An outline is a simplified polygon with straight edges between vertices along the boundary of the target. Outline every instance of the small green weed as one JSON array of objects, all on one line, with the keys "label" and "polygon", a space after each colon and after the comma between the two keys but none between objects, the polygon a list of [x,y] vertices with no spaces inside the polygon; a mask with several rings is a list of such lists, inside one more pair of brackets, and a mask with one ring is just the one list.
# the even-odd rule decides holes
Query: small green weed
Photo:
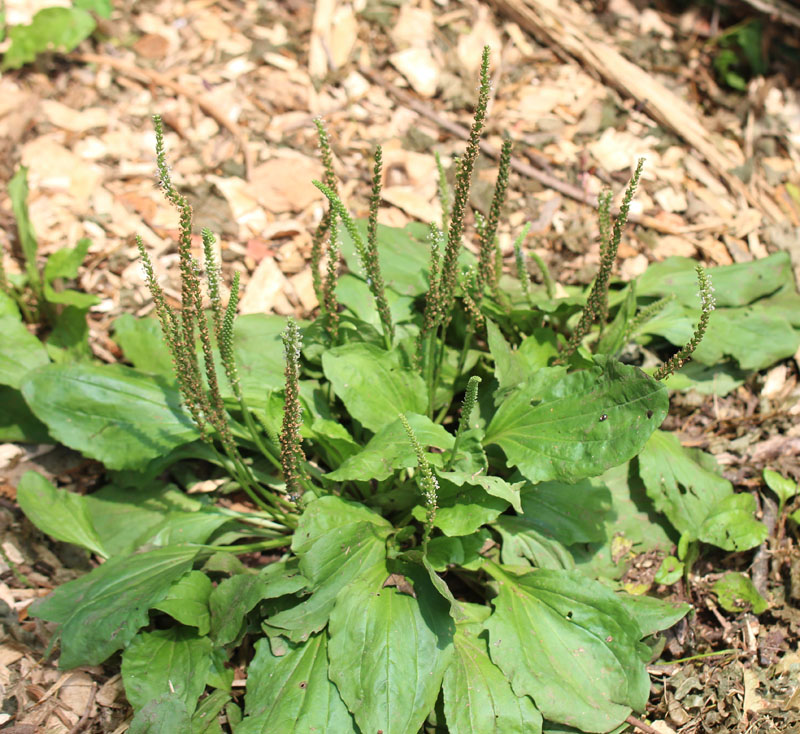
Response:
[{"label": "small green weed", "polygon": [[[326,177],[318,186],[331,204],[313,240],[314,281],[321,306],[318,318],[304,323],[266,315],[236,316],[238,280],[225,307],[210,232],[203,231],[205,279],[190,252],[192,209],[170,181],[160,121],[156,120],[161,188],[180,216],[181,309],[169,305],[140,246],[158,320],[120,318],[115,335],[132,366],[68,363],[40,365],[16,381],[27,406],[57,440],[107,465],[110,484],[85,497],[57,488],[36,473],[25,474],[18,488],[19,505],[41,530],[105,558],[105,563],[30,607],[32,615],[58,624],[61,666],[96,665],[121,651],[123,682],[135,713],[130,732],[148,732],[151,721],[172,732],[236,732],[471,732],[614,731],[634,711],[643,711],[651,688],[645,664],[661,650],[658,635],[690,610],[646,595],[620,581],[631,559],[642,552],[679,553],[662,580],[674,583],[706,544],[741,552],[762,543],[767,529],[754,519],[754,497],[735,493],[708,453],[684,449],[673,435],[658,430],[668,411],[667,385],[690,355],[703,368],[684,379],[692,386],[715,385],[718,369],[753,370],[793,353],[798,343],[797,300],[787,256],[697,273],[693,261],[671,258],[627,285],[612,282],[612,266],[642,165],[638,166],[615,221],[608,192],[600,205],[602,265],[593,285],[560,298],[542,261],[542,286],[528,273],[523,231],[516,241],[516,278],[501,271],[496,238],[507,186],[510,143],[505,144],[490,214],[468,229],[468,195],[489,94],[487,48],[473,128],[451,192],[440,175],[444,221],[398,229],[377,224],[382,154],[376,152],[369,219],[354,221],[338,194],[326,132],[318,126]],[[279,547],[281,558],[260,569],[244,566],[236,556]],[[255,509],[235,512],[219,499],[233,491],[246,493]],[[244,701],[232,689],[234,666],[248,665]],[[652,363],[646,371],[618,359],[631,346]],[[185,492],[209,477],[220,484],[216,496]],[[743,325],[746,316],[759,331],[757,350]],[[476,237],[478,256],[463,248],[464,236]],[[768,350],[761,347],[765,328],[774,335]]]},{"label": "small green weed", "polygon": [[[11,27],[7,31],[7,35],[11,42],[0,63],[0,71],[19,68],[34,61],[39,54],[54,51],[65,53],[70,52],[93,33],[97,25],[92,12],[104,18],[110,17],[112,8],[110,0],[74,0],[71,7],[55,7],[45,8],[37,12],[29,25]],[[5,17],[2,24],[5,31]]]}]

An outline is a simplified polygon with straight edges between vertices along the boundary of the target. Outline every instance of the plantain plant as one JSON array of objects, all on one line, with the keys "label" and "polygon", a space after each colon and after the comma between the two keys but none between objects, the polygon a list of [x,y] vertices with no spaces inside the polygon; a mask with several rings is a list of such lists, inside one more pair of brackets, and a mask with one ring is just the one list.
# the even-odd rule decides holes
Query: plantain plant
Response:
[{"label": "plantain plant", "polygon": [[[474,214],[477,256],[468,251],[469,190],[489,98],[489,49],[483,54],[479,97],[465,154],[456,163],[453,191],[439,158],[442,221],[393,229],[378,224],[382,155],[376,151],[369,218],[354,220],[338,193],[327,132],[317,123],[326,179],[316,184],[331,204],[313,239],[312,267],[321,310],[311,322],[255,314],[236,318],[238,278],[225,301],[211,233],[203,230],[203,266],[191,255],[192,209],[170,180],[160,119],[156,118],[158,171],[164,194],[179,212],[180,309],[162,291],[141,241],[139,247],[158,319],[120,318],[115,336],[131,365],[63,364],[40,367],[20,383],[25,402],[54,438],[107,465],[110,483],[90,495],[76,495],[31,472],[19,484],[19,503],[37,527],[106,561],[32,606],[31,615],[57,624],[61,666],[96,665],[121,652],[122,679],[135,713],[130,732],[326,732],[613,732],[646,706],[650,686],[646,664],[660,655],[659,633],[689,612],[688,605],[658,600],[623,577],[632,559],[645,550],[666,556],[677,546],[681,565],[705,542],[731,551],[752,548],[765,538],[751,495],[735,493],[706,453],[684,450],[672,435],[658,430],[669,409],[667,379],[714,333],[711,275],[698,268],[701,313],[695,327],[694,264],[672,261],[662,280],[613,284],[612,266],[643,165],[640,160],[615,219],[610,191],[600,197],[601,266],[592,286],[560,296],[543,260],[531,254],[540,276],[529,271],[524,228],[515,242],[515,275],[506,274],[496,240],[508,183],[511,142],[504,143],[495,192],[485,219]],[[756,287],[721,298],[726,310],[762,308],[785,280],[785,261],[769,260],[757,267],[774,270],[771,291]],[[774,318],[798,296],[788,286],[771,306]],[[679,337],[685,346],[659,366],[653,358]],[[619,360],[631,357],[630,344],[653,363],[645,370]],[[234,668],[247,669],[244,698],[232,686]],[[730,282],[747,274],[720,268],[718,280]],[[708,369],[732,354],[706,351]]]}]

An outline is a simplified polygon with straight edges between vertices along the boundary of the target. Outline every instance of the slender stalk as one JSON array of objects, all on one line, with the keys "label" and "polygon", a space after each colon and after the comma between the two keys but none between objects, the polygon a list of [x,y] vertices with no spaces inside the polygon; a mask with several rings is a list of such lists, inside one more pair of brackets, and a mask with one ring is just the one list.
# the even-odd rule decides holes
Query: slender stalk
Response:
[{"label": "slender stalk", "polygon": [[[608,236],[608,224],[605,220],[606,215],[601,212],[601,235],[609,239],[604,245],[601,241],[601,260],[599,270],[578,323],[559,360],[562,361],[574,352],[588,333],[593,323],[599,319],[605,318],[607,311],[608,288],[611,272],[616,256],[621,237],[622,230],[626,223],[631,202],[635,194],[644,164],[644,159],[640,158],[630,183],[624,195],[618,216],[614,223],[613,230]],[[610,203],[610,199],[601,197],[601,205],[607,207]]]},{"label": "slender stalk", "polygon": [[291,536],[287,535],[282,537],[249,544],[233,545],[202,545],[203,548],[216,552],[247,553],[282,547],[290,545],[292,541]]},{"label": "slender stalk", "polygon": [[699,295],[701,302],[701,315],[697,326],[691,339],[682,349],[656,370],[653,376],[656,380],[663,380],[676,372],[690,359],[691,355],[700,343],[706,331],[711,313],[715,308],[716,301],[713,295],[714,289],[710,277],[699,264],[696,269],[699,286]]},{"label": "slender stalk", "polygon": [[417,458],[418,467],[422,476],[419,485],[422,491],[427,511],[423,530],[422,547],[423,553],[426,554],[437,510],[438,498],[438,482],[432,471],[429,463],[426,458],[422,447],[415,435],[405,415],[400,413],[399,417],[406,431]]},{"label": "slender stalk", "polygon": [[471,415],[474,409],[477,398],[478,387],[481,381],[480,376],[473,376],[469,379],[462,405],[462,409],[454,444],[447,463],[445,467],[445,471],[450,471],[457,455],[457,451],[461,442],[463,435],[468,428]]}]

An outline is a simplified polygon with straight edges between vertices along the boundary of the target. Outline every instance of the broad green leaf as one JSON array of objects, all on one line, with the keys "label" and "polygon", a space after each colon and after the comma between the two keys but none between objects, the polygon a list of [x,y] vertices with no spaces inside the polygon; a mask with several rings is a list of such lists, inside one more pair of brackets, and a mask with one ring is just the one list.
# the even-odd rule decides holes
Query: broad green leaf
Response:
[{"label": "broad green leaf", "polygon": [[86,506],[85,497],[66,490],[58,489],[48,480],[37,472],[29,471],[21,477],[17,490],[17,499],[21,508],[30,521],[40,530],[57,540],[78,545],[105,558],[109,554],[95,530]]},{"label": "broad green leaf", "polygon": [[487,319],[487,339],[490,352],[495,364],[495,377],[502,392],[523,383],[531,373],[547,365],[550,359],[559,355],[556,334],[551,329],[538,327],[522,340],[518,348],[511,348],[499,328],[491,321]]},{"label": "broad green leaf", "polygon": [[691,605],[679,602],[672,602],[645,595],[635,595],[622,592],[618,592],[617,597],[624,605],[639,625],[643,638],[671,627],[692,610]]},{"label": "broad green leaf", "polygon": [[604,540],[606,536],[604,521],[611,507],[611,496],[608,488],[601,484],[584,479],[575,484],[566,484],[562,482],[544,482],[534,485],[526,484],[521,494],[524,522],[566,545]]},{"label": "broad green leaf", "polygon": [[310,552],[318,541],[328,538],[332,532],[346,525],[364,522],[375,525],[381,532],[390,530],[392,526],[382,517],[363,504],[330,495],[312,501],[306,507],[292,541],[292,550],[301,558]]},{"label": "broad green leaf", "polygon": [[[228,691],[217,688],[202,699],[192,715],[191,734],[224,734],[219,722],[219,715],[231,701],[231,697]],[[229,716],[228,722],[231,727],[235,722]]]},{"label": "broad green leaf", "polygon": [[71,306],[65,306],[55,319],[54,327],[47,339],[46,346],[48,354],[54,363],[63,363],[92,360],[93,356],[89,343],[89,329],[87,319],[87,309],[83,307]]},{"label": "broad green leaf", "polygon": [[356,733],[353,719],[343,702],[336,687],[328,678],[328,649],[327,634],[321,633],[313,636],[300,645],[289,644],[287,652],[281,656],[274,655],[266,638],[256,642],[256,653],[248,668],[245,708],[246,716],[235,729],[236,734],[305,734],[309,732]]},{"label": "broad green leaf", "polygon": [[216,646],[212,649],[209,669],[206,682],[209,687],[221,689],[230,693],[232,686],[235,672],[233,668],[225,665],[228,663],[228,652],[222,647]]},{"label": "broad green leaf", "polygon": [[677,582],[684,574],[684,564],[673,555],[669,555],[664,558],[658,570],[655,575],[654,580],[657,584],[671,585]]},{"label": "broad green leaf", "polygon": [[134,717],[128,730],[128,734],[174,734],[178,732],[191,732],[191,717],[184,702],[170,693],[166,693],[147,703]]},{"label": "broad green leaf", "polygon": [[340,468],[348,459],[359,453],[362,447],[355,441],[344,426],[333,420],[314,418],[310,425],[305,424],[301,430],[301,436],[311,438],[317,446],[323,459],[328,465]]},{"label": "broad green leaf", "polygon": [[640,343],[647,344],[651,341],[650,335],[656,335],[661,336],[675,345],[682,345],[689,341],[694,331],[698,315],[699,304],[694,306],[685,306],[674,300],[667,303],[659,312],[637,327],[632,336]]},{"label": "broad green leaf", "polygon": [[0,332],[3,336],[0,340],[0,383],[18,389],[30,372],[50,362],[46,349],[36,337],[24,326],[19,317],[9,316],[1,316],[0,321]]},{"label": "broad green leaf", "polygon": [[226,645],[238,638],[245,616],[262,600],[299,592],[307,586],[307,580],[294,568],[288,568],[285,560],[268,565],[257,574],[246,573],[235,575],[220,582],[212,592],[209,601],[211,612],[211,634],[217,645]]},{"label": "broad green leaf", "polygon": [[54,437],[62,443],[104,463],[110,469],[143,468],[150,460],[198,437],[197,431],[181,407],[179,394],[175,386],[120,365],[65,364],[45,366],[32,374],[22,384],[23,395],[36,416],[46,424]]},{"label": "broad green leaf", "polygon": [[333,496],[327,496],[311,502],[303,513],[291,547],[300,559],[299,570],[309,582],[312,595],[296,606],[276,614],[265,621],[272,627],[281,629],[286,637],[296,642],[323,628],[327,622],[339,591],[350,586],[359,578],[384,564],[386,554],[385,541],[392,528],[388,522],[365,507]]},{"label": "broad green leaf", "polygon": [[763,469],[763,477],[766,484],[775,494],[778,498],[781,511],[786,503],[800,492],[800,484],[791,480],[772,470]]},{"label": "broad green leaf", "polygon": [[530,331],[520,344],[517,351],[526,361],[528,368],[532,371],[547,366],[551,359],[559,355],[558,339],[555,332],[550,327],[536,327]]},{"label": "broad green leaf", "polygon": [[524,356],[520,354],[508,344],[499,328],[488,318],[486,322],[488,346],[495,365],[494,374],[500,389],[504,390],[517,386],[526,379],[530,371]]},{"label": "broad green leaf", "polygon": [[102,17],[109,18],[112,10],[112,4],[111,0],[73,0],[73,6],[96,13]]},{"label": "broad green leaf", "polygon": [[601,354],[616,355],[625,345],[625,336],[630,321],[634,318],[636,310],[636,283],[634,280],[625,287],[625,296],[613,320],[599,340],[596,349],[597,353]]},{"label": "broad green leaf", "polygon": [[52,285],[59,279],[73,279],[77,277],[79,268],[84,260],[91,242],[88,238],[81,238],[74,248],[61,248],[49,256],[43,270],[44,288],[44,296],[50,303],[63,304],[85,310],[98,303],[100,299],[95,295],[72,290],[56,290]]},{"label": "broad green leaf", "polygon": [[[415,586],[422,584],[425,588],[432,587],[449,606],[449,614],[455,622],[464,621],[468,616],[463,607],[463,603],[456,599],[445,580],[439,576],[429,558],[421,549],[411,549],[395,556],[391,562],[391,569],[394,577],[387,581],[386,586],[396,586],[395,580],[397,576],[405,576]],[[491,537],[485,529],[482,533],[476,533],[471,537],[473,541],[482,535],[487,539]],[[462,544],[462,555],[464,546]],[[448,538],[443,540],[452,540]]]},{"label": "broad green leaf", "polygon": [[[745,306],[776,291],[784,285],[793,281],[790,258],[788,252],[780,252],[765,258],[754,261],[713,268],[709,270],[715,289],[715,297],[719,308]],[[689,258],[671,257],[659,263],[650,265],[637,281],[637,293],[638,297],[675,295],[678,301],[684,305],[699,309],[697,290],[696,261]]]},{"label": "broad green leaf", "polygon": [[716,462],[712,456],[701,451],[683,448],[674,434],[658,431],[652,436],[638,458],[640,475],[657,510],[662,511],[680,533],[727,550],[746,550],[760,544],[766,536],[766,527],[753,519],[755,500],[751,495],[734,495],[732,484],[715,472]]},{"label": "broad green leaf", "polygon": [[782,316],[774,315],[756,305],[733,309],[717,309],[711,316],[708,331],[691,357],[704,364],[716,364],[728,357],[735,358],[742,370],[760,370],[793,355],[800,344],[800,333]]},{"label": "broad green leaf", "polygon": [[173,582],[189,570],[200,549],[196,546],[175,546],[155,549],[130,556],[116,556],[84,576],[59,587],[45,599],[35,602],[31,608],[31,615],[60,625],[61,646],[60,667],[67,669],[83,665],[98,665],[108,658],[112,653],[127,646],[140,628],[148,623],[148,609],[166,597]]},{"label": "broad green leaf", "polygon": [[460,471],[444,472],[439,471],[438,476],[460,487],[467,485],[480,487],[489,495],[505,500],[518,512],[523,512],[520,495],[520,489],[524,486],[524,482],[511,483],[499,477],[479,474],[475,475]]},{"label": "broad green leaf", "polygon": [[415,580],[415,598],[392,587],[382,586],[388,575],[385,565],[379,564],[341,590],[330,618],[329,673],[362,732],[382,731],[386,734],[406,734],[417,731],[433,708],[439,692],[444,672],[452,659],[454,626],[449,615],[449,606],[428,581]]},{"label": "broad green leaf", "polygon": [[[190,497],[174,485],[152,482],[141,488],[134,489],[111,484],[85,497],[85,503],[92,522],[104,546],[111,555],[126,555],[147,543],[163,531],[166,524],[177,530],[183,528],[189,520],[206,511],[204,504],[195,497]],[[188,541],[202,543],[208,538],[195,536]]]},{"label": "broad green leaf", "polygon": [[561,569],[574,569],[574,561],[568,550],[559,542],[542,534],[533,528],[526,518],[503,515],[495,521],[494,526],[500,534],[502,539],[501,552],[501,561],[507,565],[527,565],[528,562],[538,568]]},{"label": "broad green leaf", "polygon": [[153,606],[154,609],[164,612],[184,626],[197,628],[197,634],[201,636],[207,635],[210,629],[209,597],[212,591],[212,582],[206,574],[197,570],[192,570],[176,581],[170,588],[166,597],[161,601]]},{"label": "broad green leaf", "polygon": [[173,513],[166,515],[159,524],[150,530],[147,538],[142,538],[140,545],[148,544],[163,546],[185,543],[204,543],[222,526],[230,522],[230,518],[215,511],[213,507],[208,508],[194,513]]},{"label": "broad green leaf", "polygon": [[452,734],[536,734],[541,731],[542,718],[529,696],[516,696],[506,677],[489,657],[486,641],[480,635],[483,626],[479,623],[457,624],[454,640],[455,653],[452,664],[446,670],[443,681],[444,708],[448,731]]},{"label": "broad green leaf", "polygon": [[[395,419],[378,431],[361,451],[347,459],[333,471],[327,474],[326,478],[336,481],[359,480],[381,480],[387,478],[397,469],[416,467],[417,457],[401,422],[395,415]],[[454,437],[440,425],[435,423],[425,416],[416,413],[408,412],[406,417],[422,447],[435,447],[441,449],[452,449],[454,442]],[[435,463],[435,455],[429,455],[430,463]]]},{"label": "broad green leaf", "polygon": [[129,314],[123,314],[114,321],[114,340],[121,348],[126,360],[132,363],[135,368],[143,372],[161,374],[172,379],[174,374],[172,360],[169,350],[164,342],[161,328],[157,319],[153,318],[136,318]]},{"label": "broad green leaf", "polygon": [[[418,296],[428,291],[428,278],[427,274],[430,262],[429,228],[421,223],[411,222],[404,228],[400,229],[379,224],[377,231],[378,250],[382,276],[387,287],[402,295],[409,296]],[[363,268],[357,255],[355,245],[344,227],[340,225],[340,241],[343,255],[350,270],[358,274],[363,273]],[[366,240],[367,220],[356,220],[356,224],[365,242]],[[474,262],[474,257],[462,248],[459,259],[464,263]]]},{"label": "broad green leaf", "polygon": [[769,604],[761,595],[748,577],[743,574],[735,572],[728,572],[715,582],[712,589],[717,596],[720,604],[727,612],[737,613],[751,610],[755,614],[761,614],[769,608]]},{"label": "broad green leaf", "polygon": [[399,413],[412,412],[422,414],[427,410],[426,389],[421,376],[404,365],[402,355],[397,349],[389,352],[370,344],[355,342],[328,350],[323,354],[322,363],[325,375],[330,381],[336,394],[346,406],[351,416],[357,420],[366,428],[376,433],[385,426],[396,420]]},{"label": "broad green leaf", "polygon": [[[508,508],[508,501],[488,494],[483,488],[473,484],[466,483],[460,486],[441,476],[439,483],[437,509],[433,524],[448,536],[466,536],[475,532],[483,525],[493,521]],[[426,507],[420,503],[412,511],[417,520],[424,521],[427,513]]]},{"label": "broad green leaf", "polygon": [[47,51],[59,51],[63,53],[71,51],[94,31],[96,24],[90,13],[79,8],[51,7],[39,11],[35,14],[30,25],[12,27],[7,34],[12,43],[4,54],[0,70],[17,69],[34,60],[38,54]]},{"label": "broad green leaf", "polygon": [[0,289],[0,317],[5,317],[7,316],[16,318],[17,320],[21,320],[21,314],[18,306],[15,300],[8,294],[4,291]]},{"label": "broad green leaf", "polygon": [[34,416],[24,399],[20,391],[4,385],[0,385],[0,405],[4,406],[0,414],[0,442],[20,442],[25,443],[48,444],[54,443],[47,430],[46,426]]},{"label": "broad green leaf", "polygon": [[426,559],[434,571],[444,572],[451,566],[458,566],[472,570],[483,564],[484,560],[480,553],[487,542],[491,540],[491,535],[488,529],[484,528],[471,535],[454,537],[442,536],[436,536],[429,541]]},{"label": "broad green leaf", "polygon": [[[350,311],[360,320],[371,325],[377,329],[382,328],[374,297],[370,291],[368,286],[364,280],[348,272],[339,277],[336,287],[337,300]],[[410,321],[413,315],[413,298],[400,295],[391,288],[387,288],[385,292],[391,315],[394,324]]]},{"label": "broad green leaf", "polygon": [[704,519],[699,531],[698,539],[729,551],[744,551],[759,545],[768,537],[768,531],[765,525],[754,518],[757,508],[755,497],[749,494],[736,494],[724,498],[715,505]]},{"label": "broad green leaf", "polygon": [[579,570],[593,578],[619,579],[625,574],[638,554],[654,551],[664,554],[669,553],[677,540],[668,522],[655,512],[637,473],[633,471],[629,462],[609,470],[591,482],[595,485],[611,492],[611,508],[601,517],[599,529],[603,534],[602,540],[588,544],[578,544],[570,546],[570,551]]},{"label": "broad green leaf", "polygon": [[[792,319],[797,310],[796,295],[788,253],[782,252],[761,260],[710,269],[710,274],[714,284],[717,309],[712,315],[708,331],[693,355],[693,360],[710,366],[721,361],[727,356],[733,357],[744,370],[762,369],[793,353],[800,342],[800,334],[791,327],[798,324]],[[696,262],[686,258],[670,258],[649,268],[638,280],[637,293],[644,296],[661,296],[673,293],[678,299],[655,318],[642,327],[642,332],[664,336],[676,345],[683,345],[690,336],[699,314],[695,268]]]},{"label": "broad green leaf", "polygon": [[605,732],[621,723],[634,710],[643,710],[649,696],[649,678],[641,658],[647,649],[640,643],[641,629],[612,591],[576,572],[542,569],[518,577],[505,573],[497,567],[488,566],[487,570],[500,582],[498,596],[493,601],[495,611],[485,624],[489,632],[489,650],[492,659],[506,675],[517,695],[530,695],[544,717],[590,732]]},{"label": "broad green leaf", "polygon": [[460,472],[469,476],[489,480],[486,484],[487,492],[492,493],[496,491],[506,491],[509,502],[515,507],[519,502],[519,491],[513,488],[509,490],[506,482],[499,484],[492,482],[496,477],[487,477],[486,473],[488,469],[488,459],[483,445],[484,431],[479,427],[468,428],[463,433],[452,466],[452,472]]},{"label": "broad green leaf", "polygon": [[694,538],[699,537],[700,526],[716,504],[733,493],[732,484],[715,471],[715,462],[713,457],[698,450],[683,448],[675,435],[661,431],[655,431],[638,457],[639,473],[645,485],[647,492],[657,510],[664,513],[679,533],[690,532]]},{"label": "broad green leaf", "polygon": [[121,672],[127,698],[135,710],[141,709],[151,701],[169,693],[184,703],[189,714],[193,712],[206,684],[206,674],[209,668],[213,642],[207,637],[198,635],[196,630],[178,626],[170,628],[137,634],[122,656]]},{"label": "broad green leaf", "polygon": [[738,368],[733,361],[709,366],[691,360],[678,371],[663,381],[668,390],[694,390],[701,394],[706,395],[712,394],[724,397],[743,384],[749,374]]},{"label": "broad green leaf", "polygon": [[485,444],[497,443],[504,451],[510,464],[516,465],[528,480],[538,482],[555,479],[570,482],[598,474],[635,456],[666,415],[668,404],[667,391],[663,386],[637,369],[603,357],[596,357],[596,367],[564,376],[563,368],[544,368],[535,373],[527,384],[512,392],[498,410],[487,429]]},{"label": "broad green leaf", "polygon": [[[284,361],[281,334],[286,326],[286,318],[276,315],[248,314],[237,317],[234,327],[233,346],[241,387],[245,397],[260,405],[264,400],[266,391],[270,389],[281,390],[284,386]],[[225,397],[233,394],[224,377],[224,371],[216,352],[215,361],[220,379],[220,388]]]}]

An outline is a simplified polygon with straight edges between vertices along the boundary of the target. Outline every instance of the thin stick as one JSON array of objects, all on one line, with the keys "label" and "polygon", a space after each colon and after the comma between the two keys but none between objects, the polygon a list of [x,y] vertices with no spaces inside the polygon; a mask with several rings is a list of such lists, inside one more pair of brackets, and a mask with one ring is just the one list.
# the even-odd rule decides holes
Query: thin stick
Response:
[{"label": "thin stick", "polygon": [[108,66],[123,74],[163,88],[167,88],[195,104],[205,113],[232,134],[237,141],[244,155],[245,169],[245,176],[248,181],[254,167],[253,153],[249,150],[247,137],[239,127],[225,116],[223,112],[218,109],[208,101],[165,75],[155,71],[139,67],[117,58],[96,54],[74,52],[66,55],[68,59],[81,62]]},{"label": "thin stick", "polygon": [[89,715],[92,709],[97,691],[97,683],[93,681],[91,687],[90,695],[85,708],[81,716],[74,726],[69,730],[68,734],[77,734],[84,728],[88,721]]},{"label": "thin stick", "polygon": [[658,730],[652,727],[636,718],[631,715],[626,718],[626,722],[638,729],[646,734],[659,734]]}]

